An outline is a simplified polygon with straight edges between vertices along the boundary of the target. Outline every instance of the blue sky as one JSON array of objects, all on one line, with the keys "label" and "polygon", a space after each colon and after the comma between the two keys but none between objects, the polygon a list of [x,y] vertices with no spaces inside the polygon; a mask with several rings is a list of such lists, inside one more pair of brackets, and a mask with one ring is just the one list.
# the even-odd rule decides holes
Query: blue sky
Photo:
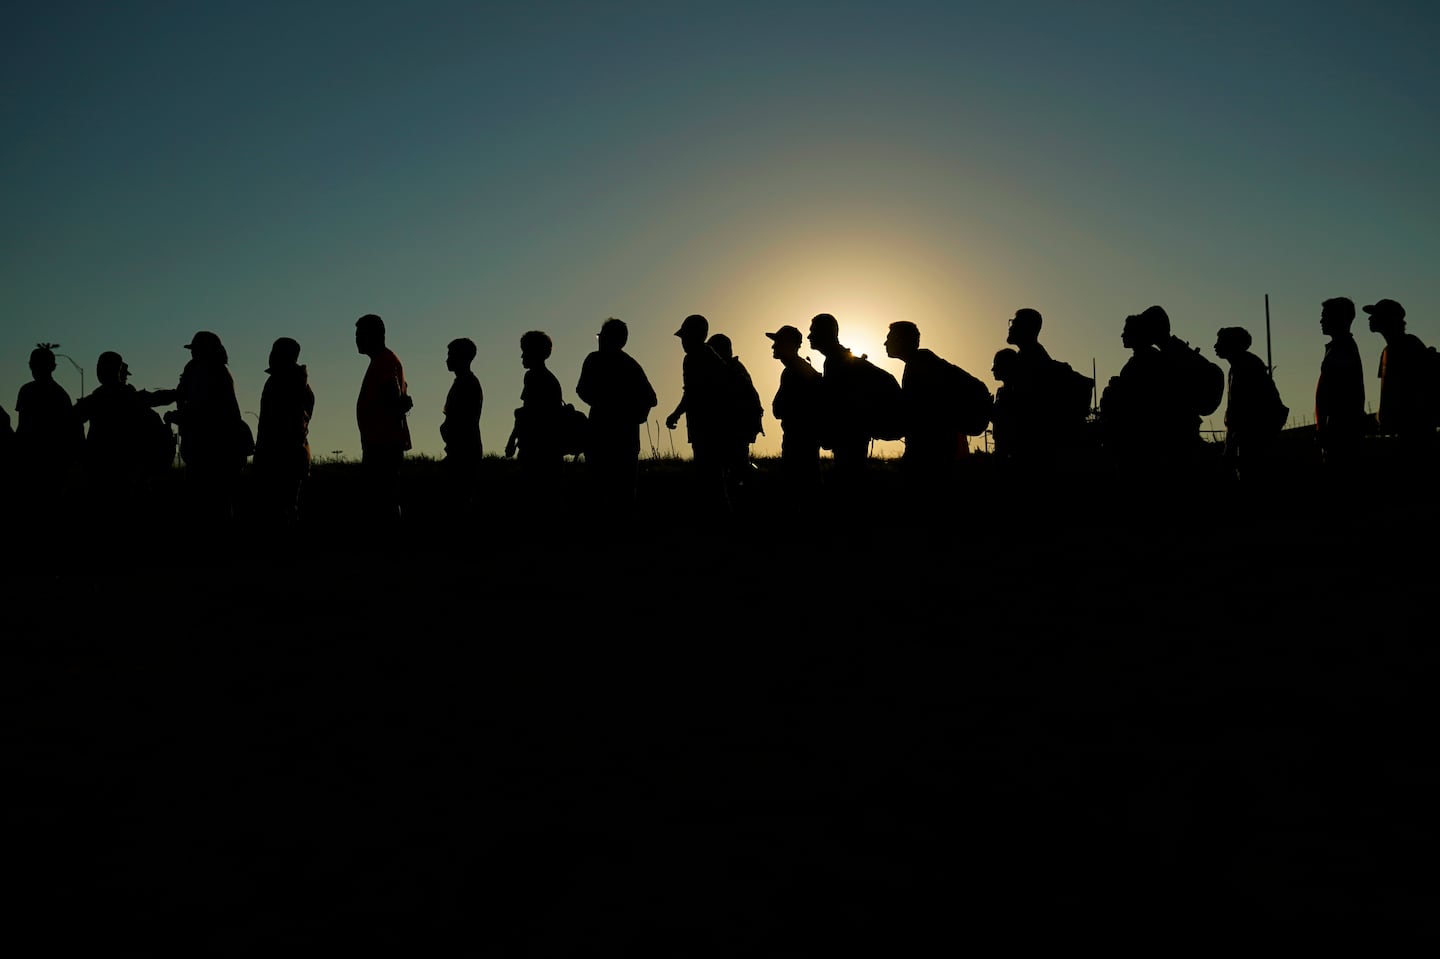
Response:
[{"label": "blue sky", "polygon": [[[243,409],[256,411],[270,342],[296,337],[316,391],[313,450],[359,455],[353,407],[365,360],[353,351],[354,318],[381,313],[410,379],[416,452],[438,454],[446,342],[459,335],[477,341],[487,451],[502,448],[520,392],[519,335],[532,328],[554,337],[554,368],[569,398],[601,321],[618,315],[660,396],[659,422],[680,398],[679,320],[698,311],[731,337],[768,405],[779,374],[763,333],[827,310],[840,318],[842,341],[899,372],[880,347],[888,321],[915,320],[925,345],[985,378],[1016,307],[1040,309],[1051,354],[1108,379],[1127,358],[1119,339],[1124,316],[1161,303],[1181,336],[1210,352],[1219,326],[1248,327],[1263,358],[1267,293],[1278,385],[1297,419],[1308,417],[1320,358],[1319,303],[1329,296],[1399,299],[1421,339],[1440,345],[1440,276],[1437,271],[1440,8],[1420,3],[852,3],[60,2],[7,4],[0,48],[0,405],[11,411],[34,343],[49,339],[83,368],[89,390],[100,351],[121,351],[139,387],[174,386],[195,330],[212,329],[226,342]],[[1381,340],[1356,321],[1362,355],[1378,360]],[[651,429],[660,449],[688,453],[683,435]],[[779,428],[768,415],[757,453],[778,452]],[[81,379],[63,359],[56,378],[76,397]]]}]

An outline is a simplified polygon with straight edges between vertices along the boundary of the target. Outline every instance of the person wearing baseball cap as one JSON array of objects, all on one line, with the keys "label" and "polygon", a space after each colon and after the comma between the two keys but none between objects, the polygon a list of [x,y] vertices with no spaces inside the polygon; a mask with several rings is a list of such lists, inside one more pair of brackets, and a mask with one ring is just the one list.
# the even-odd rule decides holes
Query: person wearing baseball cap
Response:
[{"label": "person wearing baseball cap", "polygon": [[727,516],[733,509],[727,491],[725,444],[730,376],[724,361],[706,342],[709,331],[708,318],[699,314],[691,314],[685,318],[675,335],[680,338],[684,356],[682,368],[682,397],[665,422],[668,429],[676,430],[681,415],[685,417],[695,470],[700,487],[701,509],[708,514],[714,509]]},{"label": "person wearing baseball cap", "polygon": [[1379,364],[1380,396],[1376,419],[1381,433],[1393,436],[1397,439],[1398,465],[1406,479],[1418,479],[1433,458],[1440,416],[1435,397],[1440,384],[1434,381],[1440,373],[1440,365],[1434,361],[1435,353],[1415,335],[1406,331],[1406,312],[1399,302],[1386,298],[1362,308],[1369,317],[1369,329],[1383,337],[1386,344],[1382,351]]},{"label": "person wearing baseball cap", "polygon": [[764,333],[772,342],[772,356],[783,365],[770,410],[781,426],[781,474],[791,493],[807,494],[813,492],[819,483],[821,391],[823,376],[809,360],[798,355],[805,336],[794,325],[784,325],[774,332]]},{"label": "person wearing baseball cap", "polygon": [[793,492],[812,492],[819,483],[819,420],[822,408],[821,384],[824,377],[800,351],[805,338],[798,327],[785,326],[764,335],[770,339],[770,354],[780,361],[780,384],[770,405],[770,411],[780,423],[780,473]]}]

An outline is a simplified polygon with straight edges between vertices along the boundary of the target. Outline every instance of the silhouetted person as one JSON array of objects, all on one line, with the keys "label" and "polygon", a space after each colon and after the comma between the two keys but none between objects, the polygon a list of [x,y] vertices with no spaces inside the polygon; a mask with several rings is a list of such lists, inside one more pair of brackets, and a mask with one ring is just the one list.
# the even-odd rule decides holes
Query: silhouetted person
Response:
[{"label": "silhouetted person", "polygon": [[76,416],[88,425],[82,458],[91,505],[101,515],[130,517],[153,481],[174,465],[175,443],[171,428],[153,408],[175,403],[176,390],[140,391],[128,383],[130,369],[119,352],[107,351],[99,355],[95,367],[99,386],[75,403]]},{"label": "silhouetted person", "polygon": [[1052,359],[1044,346],[1039,343],[1038,337],[1043,325],[1043,316],[1037,311],[1030,308],[1022,308],[1017,310],[1008,323],[1006,342],[1016,349],[1021,365],[1015,369],[1023,376],[1029,370],[1033,370],[1037,376]]},{"label": "silhouetted person", "polygon": [[727,469],[728,405],[730,374],[723,359],[707,344],[708,320],[703,315],[693,314],[686,317],[674,335],[680,338],[684,356],[682,367],[683,395],[666,421],[667,429],[676,429],[681,415],[685,417],[702,507],[728,514],[732,510],[727,491]]},{"label": "silhouetted person", "polygon": [[10,503],[15,469],[16,451],[15,438],[10,413],[0,406],[0,502]]},{"label": "silhouetted person", "polygon": [[564,454],[560,430],[563,405],[563,393],[559,381],[546,364],[552,353],[552,340],[545,332],[533,330],[523,334],[520,341],[522,366],[526,369],[523,380],[520,407],[515,409],[513,427],[505,448],[505,457],[516,457],[522,476],[526,494],[541,503],[556,493],[563,470]]},{"label": "silhouetted person", "polygon": [[402,513],[399,473],[405,453],[413,447],[406,417],[413,405],[400,358],[386,346],[386,329],[381,316],[368,313],[355,321],[356,350],[370,359],[357,397],[356,414],[362,450],[361,464],[365,482],[369,510],[377,520],[388,522],[399,521]]},{"label": "silhouetted person", "polygon": [[725,438],[725,470],[729,496],[733,505],[737,505],[744,493],[751,469],[750,447],[763,431],[762,423],[764,407],[748,370],[734,353],[731,339],[725,334],[717,333],[708,337],[707,344],[725,363],[729,376]]},{"label": "silhouetted person", "polygon": [[584,358],[575,393],[589,408],[589,446],[584,457],[597,495],[597,508],[618,518],[629,517],[635,505],[640,447],[639,430],[659,400],[643,368],[625,349],[628,341],[628,327],[622,320],[612,317],[605,320],[597,335],[597,348]]},{"label": "silhouetted person", "polygon": [[[1202,420],[1218,408],[1223,396],[1224,376],[1217,366],[1201,356],[1198,350],[1172,332],[1170,317],[1161,306],[1151,306],[1140,314],[1147,336],[1156,346],[1165,362],[1168,372],[1170,389],[1163,394],[1162,414],[1165,418],[1165,442],[1174,442],[1177,455],[1183,460],[1194,461],[1202,447],[1199,430]],[[1213,395],[1208,393],[1213,384]]]},{"label": "silhouetted person", "polygon": [[473,517],[478,487],[480,467],[483,455],[480,426],[483,403],[483,388],[471,367],[478,351],[472,339],[462,337],[452,340],[447,346],[446,367],[454,376],[446,396],[440,428],[445,454],[441,467],[446,486],[450,516],[456,519]]},{"label": "silhouetted person", "polygon": [[84,428],[76,416],[69,393],[53,378],[57,359],[50,348],[41,345],[31,352],[29,366],[33,379],[22,386],[18,392],[15,408],[17,423],[15,430],[17,474],[20,480],[18,490],[25,502],[24,510],[27,517],[43,520],[59,509],[71,470],[80,454]]},{"label": "silhouetted person", "polygon": [[898,321],[890,323],[884,345],[887,355],[905,364],[901,380],[905,430],[904,451],[901,458],[901,468],[911,482],[926,496],[933,497],[943,488],[962,449],[968,448],[968,440],[955,421],[952,406],[950,363],[930,350],[920,346],[921,336],[917,325],[909,321]]},{"label": "silhouetted person", "polygon": [[796,326],[786,325],[774,332],[765,334],[772,342],[772,355],[783,365],[777,390],[772,401],[771,413],[782,426],[781,471],[790,492],[812,493],[819,484],[820,436],[823,412],[823,374],[814,368],[809,359],[800,357],[799,350],[805,338]]},{"label": "silhouetted person", "polygon": [[228,522],[233,519],[235,497],[241,473],[252,451],[253,437],[240,412],[234,381],[228,366],[228,355],[218,335],[209,331],[199,331],[186,346],[192,355],[182,371],[175,393],[176,409],[166,416],[180,428],[180,456],[184,462],[191,509],[196,518],[206,521]]},{"label": "silhouetted person", "polygon": [[274,341],[268,359],[267,380],[262,390],[254,461],[265,519],[287,528],[299,521],[301,492],[311,469],[311,451],[307,432],[313,415],[315,401],[306,366],[299,363],[300,345],[293,338],[281,337]]},{"label": "silhouetted person", "polygon": [[1067,363],[1053,359],[1038,339],[1043,323],[1042,315],[1033,308],[1021,308],[1009,320],[1006,341],[1016,348],[1016,362],[1002,361],[1008,372],[1007,388],[1025,397],[1026,416],[1012,424],[1012,445],[1019,458],[1028,465],[1043,469],[1057,466],[1079,451],[1084,441],[1094,384],[1093,379],[1076,371]]},{"label": "silhouetted person", "polygon": [[808,339],[809,345],[823,356],[822,373],[823,418],[822,445],[832,451],[836,479],[845,487],[853,486],[863,475],[867,465],[870,440],[866,391],[859,360],[850,349],[840,343],[838,321],[831,313],[814,315],[809,326]]},{"label": "silhouetted person", "polygon": [[1217,374],[1220,394],[1223,398],[1224,373],[1170,333],[1170,320],[1162,307],[1154,306],[1126,319],[1121,341],[1133,352],[1118,377],[1113,378],[1101,401],[1106,443],[1124,469],[1145,472],[1150,479],[1163,483],[1189,479],[1204,450],[1199,431],[1197,368],[1204,364],[1202,372]]},{"label": "silhouetted person", "polygon": [[1250,332],[1238,327],[1225,327],[1218,330],[1214,353],[1229,364],[1224,421],[1227,432],[1222,456],[1226,465],[1243,483],[1250,485],[1267,482],[1273,463],[1276,440],[1289,413],[1282,401],[1265,362],[1248,350],[1253,342]]},{"label": "silhouetted person", "polygon": [[1025,440],[1034,433],[1028,427],[1035,414],[1029,407],[1031,399],[1024,389],[1025,380],[1018,351],[1012,347],[995,352],[991,369],[992,377],[999,385],[995,392],[991,431],[995,457],[1007,463],[1026,460]]},{"label": "silhouetted person", "polygon": [[1168,369],[1156,345],[1157,327],[1138,314],[1126,316],[1121,336],[1122,344],[1133,352],[1118,375],[1111,378],[1101,397],[1101,411],[1105,447],[1117,465],[1125,472],[1143,472],[1159,459],[1169,458],[1165,452],[1175,446],[1173,416],[1165,410],[1175,402],[1170,397],[1174,387],[1168,382]]},{"label": "silhouetted person", "polygon": [[1322,301],[1320,322],[1321,332],[1328,337],[1315,391],[1315,423],[1323,466],[1333,476],[1344,482],[1353,476],[1363,439],[1373,425],[1373,420],[1367,415],[1363,365],[1358,345],[1351,331],[1356,312],[1353,301],[1343,296]]},{"label": "silhouetted person", "polygon": [[1396,438],[1397,466],[1410,475],[1405,478],[1413,484],[1428,480],[1428,468],[1433,460],[1436,441],[1437,413],[1429,397],[1435,385],[1428,380],[1431,375],[1427,346],[1414,334],[1406,332],[1406,312],[1394,299],[1382,299],[1362,308],[1369,317],[1369,328],[1384,338],[1386,344],[1381,353],[1379,366],[1380,396],[1376,419],[1380,431]]}]

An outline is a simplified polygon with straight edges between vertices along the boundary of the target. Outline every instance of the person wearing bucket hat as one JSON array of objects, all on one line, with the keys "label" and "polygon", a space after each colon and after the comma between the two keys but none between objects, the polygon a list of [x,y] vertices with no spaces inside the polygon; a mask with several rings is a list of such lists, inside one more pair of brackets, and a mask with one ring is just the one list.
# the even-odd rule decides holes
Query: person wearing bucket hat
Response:
[{"label": "person wearing bucket hat", "polygon": [[804,338],[800,330],[792,325],[784,325],[774,332],[768,332],[764,335],[772,341],[772,356],[783,365],[778,386],[771,405],[772,414],[781,425],[781,472],[791,492],[807,493],[813,491],[819,482],[820,423],[823,376],[808,359],[798,355]]},{"label": "person wearing bucket hat", "polygon": [[175,410],[167,414],[167,420],[177,423],[180,431],[180,455],[184,465],[193,514],[203,523],[229,523],[233,518],[234,500],[241,472],[253,450],[253,435],[240,410],[233,377],[228,367],[228,354],[217,333],[202,330],[196,333],[185,346],[192,356],[184,366],[175,393]]}]

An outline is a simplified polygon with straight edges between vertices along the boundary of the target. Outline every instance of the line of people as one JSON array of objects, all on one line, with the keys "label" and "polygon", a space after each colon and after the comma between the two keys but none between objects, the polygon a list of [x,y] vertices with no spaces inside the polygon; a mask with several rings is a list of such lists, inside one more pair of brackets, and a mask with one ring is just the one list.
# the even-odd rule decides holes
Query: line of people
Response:
[{"label": "line of people", "polygon": [[[1044,320],[1038,310],[1021,308],[1008,320],[1007,347],[995,353],[981,417],[960,394],[969,374],[920,345],[920,330],[909,320],[890,323],[884,350],[905,365],[899,382],[841,343],[839,321],[829,312],[814,315],[805,334],[791,324],[765,334],[782,369],[769,411],[781,426],[780,474],[790,493],[806,495],[820,487],[822,449],[834,457],[829,487],[842,497],[863,477],[876,438],[903,438],[900,467],[921,495],[942,495],[954,465],[969,455],[970,437],[989,431],[997,458],[1020,480],[1102,457],[1122,471],[1161,482],[1193,468],[1205,452],[1200,423],[1225,403],[1222,463],[1238,481],[1260,487],[1290,413],[1245,328],[1220,327],[1212,351],[1229,366],[1228,374],[1174,333],[1166,310],[1153,306],[1125,318],[1120,338],[1132,356],[1100,392],[1091,378],[1052,358],[1039,340]],[[11,436],[8,413],[0,421],[0,435],[16,452],[22,494],[39,514],[53,508],[72,463],[82,463],[92,501],[107,512],[128,507],[180,454],[197,517],[228,519],[240,473],[252,456],[266,516],[293,525],[311,463],[308,431],[316,400],[296,340],[281,337],[272,344],[255,434],[241,415],[225,348],[217,334],[200,330],[185,347],[192,353],[174,390],[137,391],[123,356],[107,350],[95,364],[100,386],[74,403],[54,378],[56,353],[43,343],[29,357],[32,377],[16,398],[18,425]],[[1379,412],[1369,415],[1352,299],[1337,296],[1321,304],[1320,331],[1329,338],[1315,392],[1314,418],[1319,459],[1334,476],[1354,474],[1368,433],[1393,434],[1407,469],[1433,462],[1440,417],[1437,353],[1406,329],[1405,310],[1391,298],[1364,307],[1372,331],[1381,335]],[[676,330],[682,349],[682,396],[664,422],[673,431],[684,418],[703,506],[728,514],[742,503],[751,466],[749,450],[763,430],[764,405],[729,336],[711,332],[708,318],[693,313]],[[603,323],[581,369],[574,395],[589,408],[582,447],[601,511],[626,519],[635,506],[641,429],[659,400],[642,366],[627,352],[628,326],[613,316]],[[369,313],[355,321],[355,348],[369,360],[355,404],[366,489],[376,518],[388,522],[400,516],[399,468],[411,444],[407,416],[412,407],[402,362],[387,345],[384,320]],[[547,366],[554,345],[547,333],[532,329],[520,337],[524,384],[504,452],[520,464],[527,494],[542,500],[553,493],[567,453],[578,448],[568,435],[563,388]],[[446,367],[453,375],[440,426],[449,510],[473,515],[483,448],[479,431],[484,393],[473,369],[476,344],[463,336],[447,344]],[[878,428],[886,398],[885,379],[893,382],[898,426]],[[819,369],[799,352],[806,341],[824,359]]]}]

